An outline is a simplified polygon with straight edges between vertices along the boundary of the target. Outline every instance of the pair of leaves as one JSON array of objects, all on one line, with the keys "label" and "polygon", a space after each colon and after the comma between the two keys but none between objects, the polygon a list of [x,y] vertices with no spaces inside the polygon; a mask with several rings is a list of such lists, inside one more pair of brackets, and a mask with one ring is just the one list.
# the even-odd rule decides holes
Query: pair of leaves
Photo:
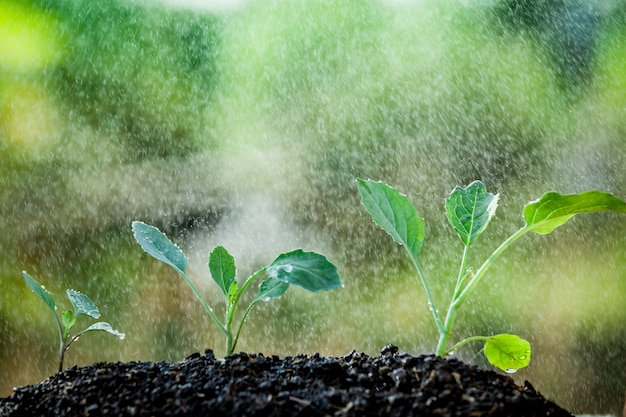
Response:
[{"label": "pair of leaves", "polygon": [[[255,300],[268,300],[279,297],[286,291],[289,285],[296,285],[313,292],[332,290],[341,287],[342,283],[335,266],[322,255],[312,252],[305,252],[299,249],[278,256],[265,270],[269,276],[261,285]],[[184,274],[187,264],[187,259],[179,247],[170,241],[159,229],[136,220],[132,225],[135,238],[142,248],[150,255],[173,267],[179,272]],[[228,300],[237,292],[236,271],[234,259],[223,246],[217,246],[211,253],[209,259],[209,269],[214,280]]]},{"label": "pair of leaves", "polygon": [[[358,186],[362,199],[363,204],[375,222],[384,230],[398,243],[403,244],[414,257],[418,255],[424,240],[424,219],[419,216],[416,209],[406,196],[398,192],[384,183],[358,179]],[[446,201],[446,210],[448,218],[454,229],[465,244],[470,245],[486,227],[494,214],[497,206],[498,196],[488,193],[483,183],[476,181],[465,188],[456,187]]]},{"label": "pair of leaves", "polygon": [[[62,333],[63,339],[67,339],[70,331],[79,316],[84,315],[88,316],[94,319],[98,319],[100,315],[98,308],[88,296],[77,291],[68,289],[66,293],[74,310],[65,310],[61,316],[61,321],[65,330]],[[56,304],[51,294],[29,274],[23,270],[23,278],[30,289],[47,305],[54,315],[58,318],[56,311]],[[123,339],[125,337],[124,333],[114,330],[109,323],[102,322],[98,322],[81,331],[80,335],[90,331],[103,331],[114,335]]]}]

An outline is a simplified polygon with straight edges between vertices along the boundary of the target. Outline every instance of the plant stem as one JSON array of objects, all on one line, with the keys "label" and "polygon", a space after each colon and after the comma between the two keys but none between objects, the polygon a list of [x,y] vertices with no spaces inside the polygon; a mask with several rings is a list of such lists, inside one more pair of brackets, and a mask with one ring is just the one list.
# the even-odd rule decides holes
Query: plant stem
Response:
[{"label": "plant stem", "polygon": [[526,233],[531,230],[530,228],[525,226],[520,229],[504,241],[487,259],[481,266],[476,273],[465,287],[461,293],[453,302],[457,307],[461,305],[470,294],[494,261],[503,253],[506,248]]},{"label": "plant stem", "polygon": [[214,313],[211,307],[207,303],[202,296],[197,288],[190,279],[185,273],[177,269],[179,273],[191,288],[198,299],[204,308],[214,322],[218,327],[222,333],[224,333],[227,338],[229,337],[227,329],[224,326]]},{"label": "plant stem", "polygon": [[466,261],[465,257],[468,252],[468,246],[466,246],[463,257],[461,270],[453,298],[449,306],[445,321],[440,334],[436,350],[436,355],[443,356],[455,349],[445,350],[450,337],[457,310],[463,303],[492,264],[502,253],[510,245],[530,230],[528,227],[522,227],[503,242],[487,259],[481,266],[464,288],[461,283],[465,275],[463,270]]},{"label": "plant stem", "polygon": [[467,261],[469,254],[470,245],[466,244],[465,243],[461,263],[454,292],[446,314],[445,321],[439,333],[439,337],[436,349],[435,351],[437,356],[444,356],[446,351],[446,346],[450,338],[453,325],[455,319],[457,306],[455,306],[454,302],[462,291],[463,287],[463,282],[466,275]]},{"label": "plant stem", "polygon": [[459,342],[453,346],[448,350],[444,352],[443,356],[447,355],[453,352],[457,349],[468,343],[475,341],[486,341],[490,338],[486,336],[473,336],[465,339]]},{"label": "plant stem", "polygon": [[59,372],[62,372],[63,367],[63,363],[65,348],[66,348],[65,343],[64,333],[62,324],[57,314],[54,310],[52,310],[57,324],[59,335]]},{"label": "plant stem", "polygon": [[262,268],[249,277],[237,291],[231,305],[228,306],[228,309],[225,326],[226,334],[226,354],[229,355],[233,353],[237,343],[240,331],[245,319],[254,304],[253,302],[247,309],[239,326],[234,341],[232,335],[232,322],[234,317],[234,313],[242,295],[251,283],[266,272],[266,268]]},{"label": "plant stem", "polygon": [[465,244],[461,264],[459,270],[459,274],[457,278],[457,283],[453,295],[453,300],[457,298],[461,291],[463,287],[463,282],[466,276],[467,265],[467,261],[469,257],[469,253],[470,245]]},{"label": "plant stem", "polygon": [[454,301],[450,303],[443,327],[439,334],[439,338],[435,353],[438,356],[445,356],[446,352],[446,347],[448,343],[450,337],[456,314],[457,306]]},{"label": "plant stem", "polygon": [[253,307],[256,303],[256,300],[249,305],[244,313],[244,314],[237,329],[236,334],[234,340],[232,344],[231,354],[233,353],[238,341],[241,330],[246,319],[249,313],[252,309]]},{"label": "plant stem", "polygon": [[62,372],[63,368],[64,356],[69,346],[69,344],[62,346],[60,353],[59,360],[59,372]]},{"label": "plant stem", "polygon": [[444,328],[433,298],[432,294],[425,275],[417,258],[407,248],[414,265],[416,268],[421,282],[424,288],[428,301],[430,310],[432,314],[437,328],[439,333],[443,332]]}]

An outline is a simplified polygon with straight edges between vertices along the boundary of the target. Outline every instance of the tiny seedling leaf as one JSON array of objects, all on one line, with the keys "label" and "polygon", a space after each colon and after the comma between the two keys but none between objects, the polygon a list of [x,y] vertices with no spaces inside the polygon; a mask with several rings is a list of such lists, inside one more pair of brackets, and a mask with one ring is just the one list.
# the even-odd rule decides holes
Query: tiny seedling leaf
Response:
[{"label": "tiny seedling leaf", "polygon": [[232,283],[235,282],[236,272],[235,261],[231,254],[222,246],[216,246],[209,256],[209,269],[213,279],[221,289],[226,297],[228,297],[231,289]]},{"label": "tiny seedling leaf", "polygon": [[557,227],[565,223],[576,214],[593,212],[610,211],[626,212],[626,202],[615,196],[609,193],[597,191],[590,191],[578,194],[564,195],[553,192],[546,193],[539,199],[529,203],[524,208],[524,218],[526,222],[526,226],[529,230],[539,234],[549,234]]},{"label": "tiny seedling leaf", "polygon": [[236,281],[233,281],[230,286],[229,291],[227,296],[228,300],[228,305],[231,305],[234,301],[238,291],[238,285]]},{"label": "tiny seedling leaf", "polygon": [[54,314],[56,314],[56,308],[54,300],[49,292],[31,276],[27,272],[23,271],[22,273],[25,280],[27,284],[31,289],[39,298],[45,302],[47,306],[51,309]]},{"label": "tiny seedling leaf", "polygon": [[416,260],[425,237],[425,223],[407,197],[384,183],[371,180],[357,179],[358,187],[362,200],[363,205],[371,216],[374,222],[384,230],[398,243],[403,245]]},{"label": "tiny seedling leaf", "polygon": [[74,290],[69,289],[66,291],[74,310],[74,315],[77,317],[81,315],[87,315],[97,320],[100,316],[99,310],[89,297],[79,292]]},{"label": "tiny seedling leaf", "polygon": [[471,245],[476,239],[485,229],[494,215],[497,207],[498,200],[498,196],[487,192],[485,185],[479,181],[474,181],[465,188],[455,187],[450,196],[445,202],[445,206],[448,219],[453,227],[465,245]]},{"label": "tiny seedling leaf", "polygon": [[289,284],[276,278],[271,277],[267,279],[260,285],[258,294],[255,298],[254,302],[259,301],[269,301],[272,299],[278,298],[284,294],[288,290]]},{"label": "tiny seedling leaf", "polygon": [[509,373],[513,373],[522,368],[526,367],[530,363],[531,349],[530,343],[516,335],[506,334],[500,334],[494,336],[488,337],[485,341],[484,353],[488,360],[492,365]]},{"label": "tiny seedling leaf", "polygon": [[65,329],[65,333],[66,338],[70,330],[74,325],[76,321],[76,315],[71,310],[67,310],[62,313],[61,320]]},{"label": "tiny seedling leaf", "polygon": [[79,336],[85,333],[93,331],[103,331],[118,337],[118,338],[123,339],[125,338],[125,334],[114,329],[112,327],[109,323],[105,322],[98,322],[91,325],[87,328],[78,333],[76,336]]},{"label": "tiny seedling leaf", "polygon": [[155,227],[151,226],[139,221],[134,221],[132,224],[133,233],[136,240],[145,252],[157,259],[175,268],[179,273],[184,274],[188,261],[184,254],[179,247],[170,241],[168,237]]},{"label": "tiny seedling leaf", "polygon": [[337,271],[337,268],[322,255],[312,252],[305,252],[300,249],[279,255],[266,270],[268,275],[272,278],[291,284],[299,286],[313,292],[324,291],[330,290],[342,287],[342,283]]}]

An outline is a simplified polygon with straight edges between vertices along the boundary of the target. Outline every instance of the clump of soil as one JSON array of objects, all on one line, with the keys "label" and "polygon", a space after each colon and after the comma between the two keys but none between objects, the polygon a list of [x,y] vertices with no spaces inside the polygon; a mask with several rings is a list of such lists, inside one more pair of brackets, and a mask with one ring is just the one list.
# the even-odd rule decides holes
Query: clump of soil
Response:
[{"label": "clump of soil", "polygon": [[0,398],[0,417],[55,416],[198,416],[218,415],[239,416],[369,416],[405,417],[410,416],[572,416],[567,412],[543,397],[528,384],[521,388],[509,377],[468,365],[453,358],[442,358],[430,355],[416,356],[398,352],[395,346],[384,347],[380,355],[373,357],[355,351],[343,357],[323,357],[319,355],[287,357],[239,354],[217,360],[209,349],[202,355],[195,353],[179,363],[153,362],[105,363],[73,368],[57,374],[38,384],[17,388],[10,397]]}]

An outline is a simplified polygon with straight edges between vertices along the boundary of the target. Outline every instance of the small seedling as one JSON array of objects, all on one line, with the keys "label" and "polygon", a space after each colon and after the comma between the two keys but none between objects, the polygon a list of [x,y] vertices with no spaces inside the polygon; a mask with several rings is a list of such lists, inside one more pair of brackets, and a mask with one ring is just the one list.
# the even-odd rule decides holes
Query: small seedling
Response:
[{"label": "small seedling", "polygon": [[476,181],[464,188],[456,187],[445,201],[446,213],[449,221],[463,243],[464,249],[455,288],[445,318],[441,316],[418,258],[425,236],[425,223],[407,197],[384,183],[359,179],[357,182],[363,205],[376,223],[408,251],[426,295],[439,336],[435,354],[443,356],[472,341],[484,341],[484,354],[492,365],[510,373],[527,366],[530,362],[531,348],[529,342],[515,335],[503,334],[492,336],[471,336],[447,348],[458,309],[467,299],[493,263],[508,246],[527,233],[548,234],[577,214],[592,212],[609,211],[626,212],[626,202],[609,193],[593,191],[569,195],[563,195],[553,192],[546,193],[539,199],[528,203],[523,210],[525,225],[504,241],[485,261],[476,271],[472,272],[467,263],[471,246],[488,225],[495,213],[499,196],[489,193],[482,182]]},{"label": "small seedling", "polygon": [[63,363],[65,353],[72,343],[79,339],[79,337],[88,332],[95,331],[103,331],[124,339],[125,334],[113,329],[109,323],[103,322],[98,322],[93,324],[87,328],[73,335],[69,335],[79,316],[84,315],[88,316],[94,319],[98,319],[100,315],[99,311],[95,304],[85,295],[77,291],[69,289],[66,292],[74,310],[67,310],[63,312],[60,318],[57,313],[54,299],[48,291],[31,276],[27,272],[23,271],[22,273],[26,283],[31,289],[51,310],[55,318],[58,328],[60,342],[59,353],[59,372],[63,371]]},{"label": "small seedling", "polygon": [[[212,277],[219,287],[224,296],[226,306],[225,321],[220,321],[186,273],[188,260],[179,247],[173,243],[159,229],[136,220],[132,225],[135,239],[145,252],[175,269],[188,284],[210,317],[226,338],[226,354],[232,354],[237,344],[242,327],[250,311],[257,302],[270,300],[282,296],[290,285],[296,285],[313,292],[330,290],[342,287],[342,283],[335,266],[322,255],[312,252],[305,252],[300,249],[281,254],[268,266],[256,271],[240,287],[236,280],[235,260],[223,246],[216,246],[209,256],[208,267]],[[234,334],[232,328],[235,312],[243,294],[253,281],[262,276],[268,276],[260,285],[257,294],[245,311]]]}]

